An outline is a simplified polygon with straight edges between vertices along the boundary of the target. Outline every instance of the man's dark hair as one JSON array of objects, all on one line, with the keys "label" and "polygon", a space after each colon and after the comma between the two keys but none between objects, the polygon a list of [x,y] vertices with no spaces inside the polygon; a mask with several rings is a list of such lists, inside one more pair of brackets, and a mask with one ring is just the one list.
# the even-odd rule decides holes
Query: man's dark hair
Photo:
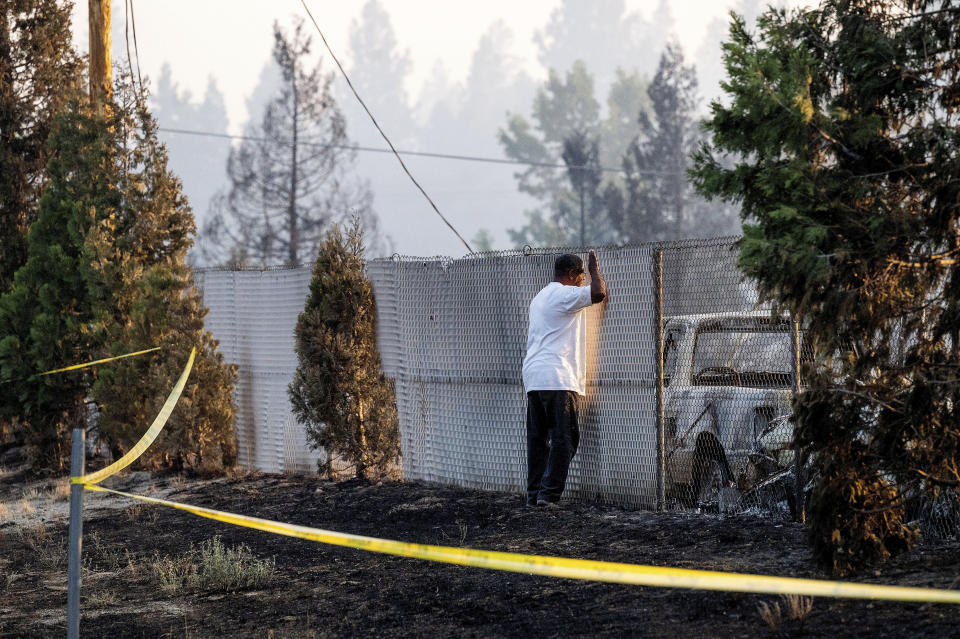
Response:
[{"label": "man's dark hair", "polygon": [[556,258],[554,269],[554,277],[557,278],[568,275],[572,271],[578,273],[583,272],[583,261],[577,255],[571,254],[563,254]]}]

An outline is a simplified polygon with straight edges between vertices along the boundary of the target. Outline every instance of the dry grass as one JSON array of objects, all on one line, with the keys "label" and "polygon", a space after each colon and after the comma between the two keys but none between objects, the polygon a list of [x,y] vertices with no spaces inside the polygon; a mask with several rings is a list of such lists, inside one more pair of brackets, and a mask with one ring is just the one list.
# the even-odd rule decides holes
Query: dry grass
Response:
[{"label": "dry grass", "polygon": [[211,540],[203,543],[199,550],[192,549],[180,557],[172,558],[157,556],[152,565],[153,573],[163,591],[170,596],[186,591],[228,591],[265,585],[273,579],[275,571],[275,559],[257,559],[245,544],[232,548],[223,545],[218,535]]},{"label": "dry grass", "polygon": [[4,591],[8,591],[14,582],[14,581],[23,576],[18,572],[11,571],[5,575],[4,584]]},{"label": "dry grass", "polygon": [[186,484],[184,477],[180,475],[175,475],[170,477],[167,483],[169,487],[178,490],[182,489]]},{"label": "dry grass", "polygon": [[155,507],[150,507],[141,503],[134,503],[123,510],[131,523],[135,523],[139,522],[149,526],[155,525],[159,518],[159,508]]},{"label": "dry grass", "polygon": [[235,466],[225,469],[225,476],[231,480],[240,480],[255,479],[263,475],[262,471],[258,470],[252,470],[236,464]]},{"label": "dry grass", "polygon": [[49,489],[50,497],[55,501],[67,501],[70,499],[71,487],[69,480],[65,479],[58,482]]},{"label": "dry grass", "polygon": [[117,573],[129,565],[129,552],[121,553],[119,549],[114,549],[105,543],[99,533],[95,531],[84,535],[85,543],[83,561],[84,569],[91,572],[102,572]]},{"label": "dry grass", "polygon": [[144,504],[136,503],[127,507],[124,512],[125,512],[128,518],[131,523],[136,523],[139,519],[144,509]]},{"label": "dry grass", "polygon": [[135,556],[130,554],[129,550],[125,550],[125,554],[127,561],[127,568],[131,576],[135,578],[138,578],[140,574],[140,563],[137,562]]},{"label": "dry grass", "polygon": [[781,595],[782,607],[780,602],[767,603],[762,601],[758,605],[758,613],[774,636],[783,636],[783,624],[784,620],[794,621],[797,625],[797,633],[802,635],[804,624],[813,607],[813,598],[795,594]]},{"label": "dry grass", "polygon": [[109,591],[101,589],[96,589],[83,598],[83,606],[95,609],[104,608],[115,605],[120,601],[117,595]]},{"label": "dry grass", "polygon": [[779,603],[775,602],[771,604],[761,601],[758,605],[758,612],[761,618],[766,624],[771,632],[775,636],[781,636],[782,614]]},{"label": "dry grass", "polygon": [[4,503],[0,503],[0,519],[9,519],[11,516],[11,511],[9,507]]},{"label": "dry grass", "polygon": [[48,570],[57,570],[66,562],[66,543],[62,536],[54,537],[46,527],[42,524],[32,528],[21,528],[17,529],[17,535],[21,543],[34,553],[35,560],[43,567]]},{"label": "dry grass", "polygon": [[39,488],[35,487],[23,491],[21,496],[23,501],[34,501],[38,500],[43,497],[43,494]]},{"label": "dry grass", "polygon": [[34,507],[27,499],[22,499],[20,502],[20,509],[22,513],[26,515],[32,514],[36,511]]},{"label": "dry grass", "polygon": [[786,615],[788,619],[798,622],[800,632],[802,632],[804,623],[812,610],[813,604],[813,598],[794,594],[782,595],[785,606]]}]

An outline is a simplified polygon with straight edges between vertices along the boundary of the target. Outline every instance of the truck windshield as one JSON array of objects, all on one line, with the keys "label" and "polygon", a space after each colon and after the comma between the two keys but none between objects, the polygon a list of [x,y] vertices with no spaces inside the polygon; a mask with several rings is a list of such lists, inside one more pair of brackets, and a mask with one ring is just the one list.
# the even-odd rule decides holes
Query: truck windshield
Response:
[{"label": "truck windshield", "polygon": [[760,328],[753,330],[737,328],[712,327],[698,332],[695,344],[693,362],[694,384],[774,388],[790,387],[793,379],[792,372],[791,338],[789,332]]}]

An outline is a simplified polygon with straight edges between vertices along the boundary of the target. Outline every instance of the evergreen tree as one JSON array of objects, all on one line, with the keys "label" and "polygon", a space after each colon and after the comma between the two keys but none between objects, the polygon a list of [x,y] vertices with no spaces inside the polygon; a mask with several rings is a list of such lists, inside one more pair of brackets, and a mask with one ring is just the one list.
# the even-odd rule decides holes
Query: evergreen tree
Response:
[{"label": "evergreen tree", "polygon": [[674,239],[696,235],[718,235],[735,232],[737,225],[736,215],[731,208],[718,205],[710,206],[696,194],[686,175],[692,153],[703,138],[697,111],[698,102],[696,72],[692,65],[686,65],[679,44],[669,43],[661,56],[656,75],[647,90],[651,105],[650,112],[640,110],[638,118],[640,131],[630,144],[622,159],[624,171],[624,193],[606,193],[612,221],[624,239],[633,242]]},{"label": "evergreen tree", "polygon": [[[98,435],[118,452],[130,447],[157,413],[174,382],[192,345],[199,349],[196,367],[160,441],[147,455],[174,465],[214,470],[233,463],[232,370],[223,364],[210,334],[202,331],[203,310],[184,261],[194,228],[179,182],[166,170],[166,155],[156,138],[155,124],[139,102],[128,79],[120,74],[116,100],[107,106],[105,119],[93,117],[86,108],[74,102],[57,119],[50,141],[52,154],[37,220],[30,228],[27,263],[16,273],[14,286],[0,300],[0,378],[12,381],[0,386],[0,415],[22,418],[34,468],[60,471],[66,462],[69,429],[90,426],[98,414]],[[93,369],[47,376],[34,373],[74,363],[152,347],[164,347],[159,355],[122,360]],[[87,407],[91,398],[97,411]]]},{"label": "evergreen tree", "polygon": [[194,220],[180,181],[169,171],[167,151],[157,137],[157,124],[132,86],[121,77],[115,97],[116,125],[113,154],[120,171],[117,177],[122,196],[121,206],[93,228],[86,241],[94,257],[91,270],[92,280],[110,292],[109,309],[101,319],[108,353],[123,353],[157,345],[163,348],[159,356],[126,359],[99,367],[90,393],[99,410],[98,435],[118,454],[134,444],[161,407],[181,371],[186,353],[195,346],[197,350],[194,368],[174,412],[153,446],[141,458],[141,465],[213,472],[235,465],[236,457],[232,395],[236,376],[234,367],[225,364],[211,333],[204,330],[203,319],[207,312],[194,286],[186,257],[195,233]]},{"label": "evergreen tree", "polygon": [[637,67],[649,75],[656,61],[649,59],[648,50],[659,51],[666,33],[657,30],[636,13],[627,11],[624,0],[606,0],[599,2],[584,2],[580,0],[562,0],[551,14],[548,24],[533,37],[538,49],[538,58],[544,68],[555,70],[570,69],[579,59],[596,79],[596,85],[602,93],[606,92],[615,80],[616,68],[631,69]]},{"label": "evergreen tree", "polygon": [[[812,457],[819,477],[811,499],[809,535],[817,558],[842,573],[909,547],[917,536],[905,517],[904,500],[919,491],[955,499],[960,480],[960,386],[955,381],[960,362],[960,272],[956,256],[960,242],[960,48],[957,38],[960,7],[955,0],[825,0],[817,9],[766,12],[754,35],[735,17],[725,49],[728,105],[712,104],[713,143],[698,151],[694,174],[702,193],[740,203],[745,224],[739,264],[757,282],[763,295],[803,320],[817,357],[809,371],[807,390],[794,399],[795,440],[804,455]],[[736,165],[728,169],[716,159],[721,151],[737,154]]]},{"label": "evergreen tree", "polygon": [[339,455],[355,466],[358,478],[369,472],[384,475],[399,454],[399,434],[395,397],[392,382],[384,377],[376,344],[376,307],[372,286],[365,275],[363,235],[359,218],[353,217],[345,235],[337,225],[328,230],[315,262],[309,295],[296,327],[296,348],[299,364],[289,390],[294,413],[300,423],[306,426],[308,438],[315,448],[325,448],[328,454],[327,469],[332,455]]},{"label": "evergreen tree", "polygon": [[[728,32],[729,16],[725,15],[721,17],[716,17],[711,20],[695,54],[698,83],[701,92],[708,102],[720,98],[722,91],[721,84],[725,79],[725,71],[722,46],[727,37]],[[744,20],[745,24],[753,24],[766,7],[782,7],[786,5],[786,0],[736,0],[731,9]]]},{"label": "evergreen tree", "polygon": [[[618,67],[606,101],[607,113],[600,126],[600,151],[599,162],[604,167],[615,168],[620,166],[629,147],[640,132],[639,114],[651,111],[648,80],[638,71],[627,72]],[[617,184],[622,184],[622,179],[614,173],[608,173],[604,176],[607,181],[615,180]]]},{"label": "evergreen tree", "polygon": [[[514,39],[511,31],[501,19],[492,23],[482,35],[473,53],[465,82],[461,85],[450,80],[440,60],[419,94],[418,107],[419,130],[417,147],[428,150],[477,156],[502,157],[503,153],[496,136],[507,112],[529,108],[536,86],[511,51]],[[419,179],[427,180],[425,187],[431,193],[440,196],[453,185],[457,185],[458,198],[448,200],[449,212],[462,220],[456,224],[464,235],[505,228],[515,221],[515,211],[529,204],[527,197],[503,186],[512,182],[513,167],[489,163],[437,161],[429,165],[429,172],[417,173]],[[435,231],[442,244],[431,242],[432,238],[417,227],[421,243],[446,245],[448,230],[438,226]],[[409,214],[423,215],[421,201],[413,201]],[[484,236],[491,246],[502,243],[490,233]],[[475,241],[469,243],[476,251]]]},{"label": "evergreen tree", "polygon": [[415,111],[423,148],[436,148],[435,144],[447,140],[458,132],[460,123],[459,118],[463,88],[451,79],[449,70],[443,60],[437,59],[434,64],[429,75],[425,80],[418,96]]},{"label": "evergreen tree", "polygon": [[493,243],[493,237],[489,230],[485,228],[481,228],[469,241],[475,252],[489,252],[494,250]]},{"label": "evergreen tree", "polygon": [[[527,108],[534,96],[535,86],[532,79],[522,70],[522,60],[510,54],[514,39],[513,33],[503,20],[495,20],[483,33],[472,55],[469,69],[465,84],[456,94],[462,102],[458,106],[458,116],[461,139],[466,134],[471,136],[461,143],[463,149],[474,149],[473,154],[492,154],[501,152],[496,135],[506,114]],[[424,148],[436,148],[444,139],[437,136],[434,144]],[[476,167],[460,168],[461,172],[469,171],[475,175]],[[449,146],[451,140],[448,135],[443,146]],[[459,177],[466,178],[463,172]],[[489,188],[495,188],[492,182]]]},{"label": "evergreen tree", "polygon": [[[600,106],[595,97],[592,76],[579,60],[563,78],[552,70],[545,86],[539,90],[533,104],[533,125],[520,115],[510,117],[506,130],[500,131],[500,140],[507,157],[534,164],[516,174],[519,190],[541,201],[544,208],[525,211],[527,224],[516,230],[507,230],[514,245],[566,246],[580,244],[580,212],[581,188],[590,185],[589,192],[583,191],[585,206],[588,212],[585,241],[594,245],[617,241],[617,232],[605,215],[600,194],[606,185],[617,178],[615,173],[603,171],[600,162],[606,148],[622,147],[623,142],[613,136],[623,135],[621,110],[641,103],[636,94],[642,91],[634,75],[622,73],[610,94],[610,103],[617,105],[607,120],[601,119]],[[561,163],[568,167],[567,171],[540,165]],[[574,158],[586,161],[582,166],[573,162]],[[589,167],[589,179],[582,167]]]},{"label": "evergreen tree", "polygon": [[0,297],[0,375],[0,410],[3,418],[18,419],[29,448],[29,456],[35,469],[63,470],[68,457],[69,432],[75,427],[86,427],[89,414],[85,401],[90,382],[90,371],[41,376],[36,373],[91,359],[101,352],[105,339],[98,327],[109,292],[91,283],[90,270],[93,258],[85,241],[91,228],[120,207],[120,194],[115,188],[115,168],[111,161],[110,123],[91,119],[75,102],[54,119],[49,141],[51,157],[47,167],[47,183],[40,198],[37,220],[29,227],[27,261],[15,274],[13,286]]},{"label": "evergreen tree", "polygon": [[282,73],[283,82],[279,92],[269,104],[259,127],[247,129],[251,137],[230,152],[227,169],[231,185],[228,192],[219,199],[216,212],[204,230],[206,246],[217,252],[207,258],[218,262],[227,261],[239,265],[297,265],[318,246],[328,225],[358,212],[369,227],[375,229],[376,219],[372,211],[372,197],[366,184],[348,181],[346,171],[356,153],[349,149],[344,119],[331,94],[332,76],[324,75],[319,64],[311,69],[307,68],[313,40],[305,33],[303,21],[299,19],[292,34],[283,33],[278,24],[274,26],[275,42],[273,56]]},{"label": "evergreen tree", "polygon": [[70,5],[59,0],[7,0],[0,7],[0,294],[7,291],[13,283],[14,272],[26,262],[28,228],[38,215],[37,209],[49,154],[48,140],[54,116],[74,91],[80,92],[80,60],[71,46],[70,25]]},{"label": "evergreen tree", "polygon": [[[389,15],[379,0],[367,0],[362,7],[360,19],[351,21],[349,43],[350,76],[354,86],[391,140],[400,148],[407,146],[415,137],[414,121],[405,85],[413,68],[408,50],[399,51],[397,38]],[[351,124],[351,130],[365,131],[371,141],[380,144],[382,140],[349,90],[345,86],[340,102],[348,106],[348,120]]]},{"label": "evergreen tree", "polygon": [[[202,226],[204,218],[209,211],[217,192],[221,190],[226,182],[225,166],[231,147],[230,141],[225,137],[219,139],[169,131],[160,131],[159,135],[167,150],[170,168],[183,181],[183,190],[190,203],[198,224]],[[215,79],[210,77],[202,100],[196,100],[189,91],[181,89],[173,79],[169,64],[164,64],[157,82],[157,87],[150,99],[151,110],[160,126],[166,129],[194,130],[227,135],[227,117],[223,94],[219,91]]]}]

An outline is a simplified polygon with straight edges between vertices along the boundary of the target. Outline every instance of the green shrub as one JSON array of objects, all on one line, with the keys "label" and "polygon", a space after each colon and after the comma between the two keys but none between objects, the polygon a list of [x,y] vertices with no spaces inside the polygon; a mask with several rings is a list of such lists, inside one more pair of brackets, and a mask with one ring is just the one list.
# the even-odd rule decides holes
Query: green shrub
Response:
[{"label": "green shrub", "polygon": [[275,559],[258,559],[244,543],[232,548],[224,545],[218,535],[211,540],[205,541],[197,551],[192,547],[187,553],[175,558],[157,556],[152,565],[153,573],[163,591],[171,596],[186,591],[231,591],[262,586],[271,582],[275,573]]}]

